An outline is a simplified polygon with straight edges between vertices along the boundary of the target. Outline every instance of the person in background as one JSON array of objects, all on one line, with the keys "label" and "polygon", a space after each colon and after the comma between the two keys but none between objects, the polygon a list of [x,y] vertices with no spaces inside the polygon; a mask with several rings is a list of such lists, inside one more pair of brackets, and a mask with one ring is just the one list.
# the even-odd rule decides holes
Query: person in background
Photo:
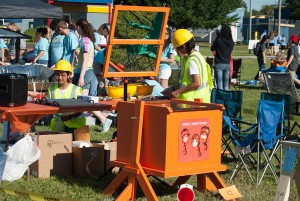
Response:
[{"label": "person in background", "polygon": [[234,42],[232,38],[231,28],[227,25],[223,25],[220,31],[219,37],[216,38],[211,47],[211,51],[216,51],[214,63],[214,73],[216,81],[217,87],[219,89],[229,90],[230,64],[230,60],[234,45]]},{"label": "person in background", "polygon": [[274,32],[274,55],[278,54],[276,53],[279,52],[279,46],[280,38],[277,32]]},{"label": "person in background", "polygon": [[282,35],[282,37],[280,39],[281,44],[280,45],[281,50],[283,53],[286,48],[286,44],[287,46],[286,41],[285,35]]},{"label": "person in background", "polygon": [[63,44],[65,36],[59,34],[58,23],[62,20],[58,19],[53,19],[50,24],[50,27],[54,32],[51,39],[49,47],[49,67],[54,68],[56,63],[63,58],[63,48],[64,50]]},{"label": "person in background", "polygon": [[[82,93],[82,89],[79,87],[71,83],[72,78],[71,77],[73,69],[71,65],[68,61],[64,60],[59,60],[55,65],[54,72],[54,76],[57,82],[57,83],[49,87],[48,90],[47,98],[52,99],[70,99],[75,98]],[[56,131],[73,132],[76,128],[80,128],[86,124],[86,120],[84,115],[80,112],[75,112],[77,113],[55,114],[51,121],[50,126],[51,130]]]},{"label": "person in background", "polygon": [[6,45],[3,39],[1,37],[0,39],[0,43],[1,57],[0,64],[1,66],[5,66],[6,65],[5,62],[5,53],[4,55],[5,51]]},{"label": "person in background", "polygon": [[260,37],[260,41],[263,37],[263,36],[267,35],[267,31],[265,30],[264,30]]},{"label": "person in background", "polygon": [[285,65],[286,69],[288,69],[290,73],[293,80],[297,83],[298,83],[298,79],[295,76],[295,72],[297,71],[298,65],[299,54],[298,49],[298,45],[297,47],[298,41],[298,37],[296,35],[292,35],[290,38],[288,45],[289,48],[287,54],[287,64]]},{"label": "person in background", "polygon": [[275,59],[271,59],[271,66],[286,66],[287,62],[285,57],[283,53],[281,52],[277,52],[276,55]]},{"label": "person in background", "polygon": [[172,35],[172,31],[170,28],[166,28],[165,36],[162,54],[159,67],[158,80],[161,85],[164,89],[167,88],[168,88],[168,81],[171,76],[172,69],[171,68],[170,64],[174,62],[174,53],[173,46],[171,42]]},{"label": "person in background", "polygon": [[93,42],[95,41],[93,28],[91,24],[85,19],[81,18],[76,22],[77,30],[80,36],[79,45],[76,49],[76,54],[78,58],[78,62],[76,64],[76,69],[74,73],[73,82],[73,84],[75,84],[83,88],[83,95],[97,96],[97,88],[98,82],[93,70],[94,52],[94,47]]},{"label": "person in background", "polygon": [[34,64],[36,63],[46,65],[48,66],[48,62],[49,56],[48,52],[49,50],[49,42],[47,38],[47,28],[39,28],[36,30],[36,34],[37,42],[35,43],[34,50],[34,59],[32,63]]},{"label": "person in background", "polygon": [[260,49],[258,49],[257,58],[259,69],[259,70],[255,77],[254,76],[254,80],[258,80],[258,79],[261,75],[261,71],[264,70],[265,70],[266,66],[266,45],[269,41],[269,35],[264,35],[260,41],[258,45],[260,46],[256,47]]},{"label": "person in background", "polygon": [[98,32],[100,35],[100,44],[101,48],[105,48],[106,47],[109,34],[109,29],[107,25],[108,24],[103,24],[99,27]]},{"label": "person in background", "polygon": [[274,33],[272,32],[270,33],[269,46],[269,53],[272,57],[274,53],[275,38]]},{"label": "person in background", "polygon": [[195,50],[195,41],[194,37],[192,33],[185,29],[177,29],[172,38],[172,43],[178,54],[181,58],[181,68],[182,66],[180,84],[179,88],[171,92],[171,95],[179,99],[186,100],[194,101],[195,98],[202,98],[203,102],[210,103],[210,97],[211,93],[208,84],[208,74],[206,66],[206,61],[200,53]]},{"label": "person in background", "polygon": [[[8,41],[8,53],[9,59],[12,65],[16,63],[15,59],[16,55],[16,41],[18,41],[14,38],[13,38]],[[26,47],[26,39],[20,39],[20,45],[19,60],[18,62],[22,64],[25,64],[25,60],[24,56],[26,52],[27,48]],[[9,29],[16,32],[21,33],[21,31],[17,25],[17,24],[12,22],[8,24],[7,27]]]},{"label": "person in background", "polygon": [[101,37],[99,33],[95,30],[94,31],[94,36],[95,40],[94,45],[94,55],[96,55],[101,49],[100,42],[101,38],[100,40]]},{"label": "person in background", "polygon": [[64,22],[63,20],[58,23],[58,32],[60,35],[64,35],[63,48],[63,54],[62,59],[68,61],[73,67],[75,63],[75,50],[78,46],[78,38],[73,32],[69,30],[68,25],[65,21]]}]

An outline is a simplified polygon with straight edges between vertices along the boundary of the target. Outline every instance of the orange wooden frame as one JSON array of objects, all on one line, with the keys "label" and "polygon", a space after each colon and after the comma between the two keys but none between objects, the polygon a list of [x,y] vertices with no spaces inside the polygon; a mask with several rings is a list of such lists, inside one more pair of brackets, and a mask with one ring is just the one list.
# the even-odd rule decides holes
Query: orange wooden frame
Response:
[{"label": "orange wooden frame", "polygon": [[[113,15],[110,33],[110,36],[108,42],[104,66],[104,77],[140,77],[157,76],[158,72],[158,69],[160,61],[160,55],[161,57],[164,41],[164,31],[161,31],[159,39],[153,39],[149,40],[141,39],[114,39],[116,25],[119,11],[133,11],[156,12],[160,12],[164,13],[164,20],[162,24],[161,30],[167,26],[168,17],[170,8],[164,7],[155,7],[135,6],[131,6],[115,5],[113,11]],[[111,54],[113,45],[136,45],[134,44],[158,45],[158,49],[157,56],[155,62],[154,71],[140,72],[126,72],[122,71],[116,72],[108,72],[110,61]]]}]

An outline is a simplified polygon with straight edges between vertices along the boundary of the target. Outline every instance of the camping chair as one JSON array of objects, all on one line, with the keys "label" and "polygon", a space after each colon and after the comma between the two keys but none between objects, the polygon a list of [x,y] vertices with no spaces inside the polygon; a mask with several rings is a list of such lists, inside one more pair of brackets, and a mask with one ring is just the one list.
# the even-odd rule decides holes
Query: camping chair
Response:
[{"label": "camping chair", "polygon": [[232,86],[236,89],[240,90],[240,81],[241,73],[242,63],[242,59],[233,59],[233,71],[231,79],[233,79],[236,81],[231,81],[230,84]]},{"label": "camping chair", "polygon": [[[242,119],[241,115],[241,111],[243,99],[243,92],[241,91],[227,91],[215,88],[212,89],[211,98],[211,103],[223,104],[225,108],[223,112],[223,114],[232,118],[240,120]],[[224,148],[222,155],[224,155],[227,150],[228,150],[231,155],[235,160],[237,158],[236,157],[230,146],[230,142],[231,142],[229,135],[228,137],[229,131],[229,126],[223,120],[222,131],[222,145]]]},{"label": "camping chair", "polygon": [[[276,101],[264,100],[260,100],[258,104],[257,115],[257,124],[253,124],[248,131],[248,135],[244,134],[243,137],[236,137],[241,135],[242,131],[233,124],[236,120],[232,121],[228,116],[224,115],[224,119],[229,126],[230,130],[231,138],[235,146],[236,152],[239,159],[231,177],[231,181],[235,177],[243,164],[252,182],[254,183],[254,181],[246,163],[246,159],[250,159],[249,160],[256,168],[256,184],[260,184],[268,168],[268,166],[277,182],[278,178],[273,165],[271,162],[272,158],[281,146],[279,146],[281,138],[282,138],[283,130],[284,100],[280,102]],[[277,128],[278,124],[282,124],[279,133]],[[262,154],[264,160],[262,162],[260,158]],[[264,169],[260,178],[260,170]],[[253,153],[256,153],[256,159],[253,155]],[[268,150],[270,153],[266,154]]]},{"label": "camping chair", "polygon": [[[125,67],[130,69],[132,67],[137,68],[141,70],[152,69],[153,66],[156,58],[157,50],[157,45],[147,45],[141,44],[143,45],[126,45],[127,55],[127,60],[124,65]],[[131,32],[135,30],[142,29],[147,30],[148,32],[144,37],[144,39],[157,39],[160,37],[160,33],[163,20],[164,16],[164,13],[160,12],[158,12],[154,17],[151,24],[151,27],[133,22],[129,20],[125,17],[124,18],[127,24],[126,25],[126,38],[130,38],[128,32],[131,31]]]},{"label": "camping chair", "polygon": [[289,132],[291,133],[294,129],[296,126],[300,129],[300,125],[295,119],[300,117],[299,112],[299,106],[300,100],[298,96],[297,89],[294,82],[291,77],[290,73],[286,73],[271,72],[269,73],[265,73],[264,75],[263,73],[268,93],[290,95],[291,99],[290,104],[290,111],[289,120],[294,120],[294,123]]},{"label": "camping chair", "polygon": [[265,92],[262,92],[261,95],[261,99],[266,100],[276,101],[281,102],[283,99],[285,103],[284,108],[284,122],[288,121],[287,122],[287,127],[284,123],[284,131],[285,135],[288,134],[290,134],[290,107],[291,99],[290,95],[276,94],[269,93]]}]

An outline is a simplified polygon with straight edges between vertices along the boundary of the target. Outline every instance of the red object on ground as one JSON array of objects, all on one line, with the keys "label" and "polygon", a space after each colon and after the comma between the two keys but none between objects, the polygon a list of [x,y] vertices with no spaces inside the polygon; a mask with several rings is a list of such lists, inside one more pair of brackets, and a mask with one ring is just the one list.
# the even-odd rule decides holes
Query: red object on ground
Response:
[{"label": "red object on ground", "polygon": [[178,201],[193,201],[195,197],[193,190],[187,187],[182,187],[184,188],[180,188],[177,194]]}]

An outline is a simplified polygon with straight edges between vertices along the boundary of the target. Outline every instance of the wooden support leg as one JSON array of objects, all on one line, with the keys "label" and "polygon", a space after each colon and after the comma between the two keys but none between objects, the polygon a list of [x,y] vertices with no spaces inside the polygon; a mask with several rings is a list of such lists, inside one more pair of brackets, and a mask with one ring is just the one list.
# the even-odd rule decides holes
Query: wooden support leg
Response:
[{"label": "wooden support leg", "polygon": [[226,185],[220,176],[217,172],[210,172],[212,173],[207,173],[207,175],[210,179],[216,188],[216,189],[225,188],[226,186]]},{"label": "wooden support leg", "polygon": [[148,179],[145,173],[143,172],[140,173],[142,174],[137,175],[137,179],[144,193],[147,198],[147,200],[152,201],[158,201],[158,199]]},{"label": "wooden support leg", "polygon": [[176,181],[173,183],[172,187],[180,186],[182,184],[186,183],[186,182],[191,176],[192,175],[188,175],[186,176],[182,176],[178,177]]},{"label": "wooden support leg", "polygon": [[133,187],[131,183],[130,182],[118,197],[116,200],[117,201],[123,201],[128,200],[132,198],[131,192],[132,192]]},{"label": "wooden support leg", "polygon": [[127,179],[128,175],[124,170],[120,172],[114,179],[105,189],[103,192],[105,194],[112,195],[123,183],[126,179]]}]

